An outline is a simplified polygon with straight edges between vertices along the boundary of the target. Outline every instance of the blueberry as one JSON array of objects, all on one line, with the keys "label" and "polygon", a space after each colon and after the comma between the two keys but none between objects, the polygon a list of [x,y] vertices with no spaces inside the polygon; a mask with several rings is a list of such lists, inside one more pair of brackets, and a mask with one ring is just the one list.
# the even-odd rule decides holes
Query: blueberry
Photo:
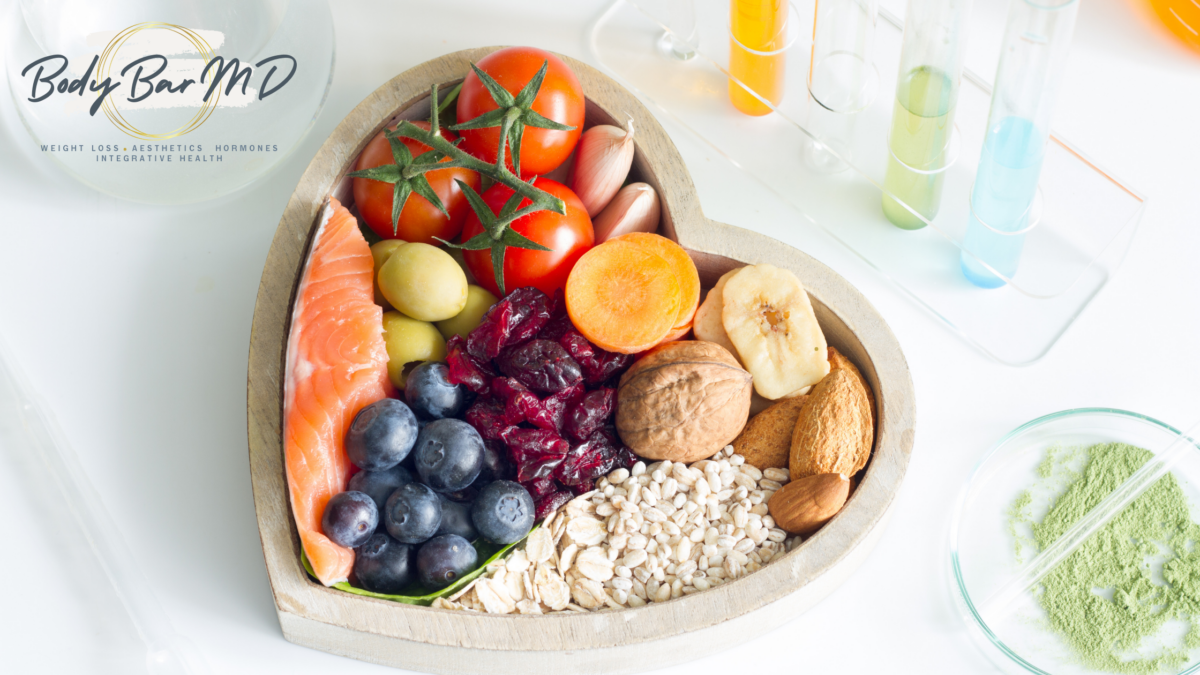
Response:
[{"label": "blueberry", "polygon": [[466,408],[468,401],[468,389],[460,384],[450,384],[448,377],[448,366],[443,362],[427,361],[414,368],[406,379],[405,398],[418,416],[430,419],[440,419],[460,416]]},{"label": "blueberry", "polygon": [[441,503],[438,495],[427,486],[416,482],[398,487],[387,500],[384,511],[384,522],[387,532],[400,543],[411,544],[421,543],[434,536],[440,525],[442,516]]},{"label": "blueberry", "polygon": [[422,481],[438,492],[454,492],[467,487],[477,478],[483,467],[484,447],[482,437],[469,423],[457,419],[440,419],[429,423],[419,435],[414,452],[417,471]]},{"label": "blueberry", "polygon": [[376,530],[379,519],[379,513],[375,503],[369,495],[355,490],[335,494],[327,503],[322,519],[322,529],[325,535],[337,545],[349,548],[357,547],[367,541]]},{"label": "blueberry", "polygon": [[365,493],[372,497],[380,514],[384,512],[386,500],[395,489],[405,484],[413,482],[413,478],[410,472],[402,466],[398,465],[389,469],[378,471],[361,471],[355,474],[349,481],[349,489]]},{"label": "blueberry", "polygon": [[415,579],[414,550],[412,546],[398,542],[383,532],[377,532],[364,544],[358,548],[354,566],[354,572],[361,587],[372,592],[390,594],[399,594],[405,591]]},{"label": "blueberry", "polygon": [[471,504],[452,501],[441,494],[442,520],[436,535],[449,534],[456,534],[469,541],[476,539],[478,535],[471,519]]},{"label": "blueberry", "polygon": [[483,538],[494,544],[504,545],[516,542],[525,536],[533,526],[535,514],[534,503],[527,490],[518,483],[510,481],[495,481],[482,489],[472,508],[472,520],[475,527]]},{"label": "blueberry", "polygon": [[404,402],[386,397],[361,409],[354,419],[345,437],[345,448],[350,461],[361,469],[375,471],[387,469],[397,465],[408,456],[418,436],[417,420],[411,409]]},{"label": "blueberry", "polygon": [[455,534],[444,534],[430,540],[420,547],[417,553],[417,570],[421,583],[435,589],[440,589],[450,585],[475,569],[477,562],[477,552],[466,539]]}]

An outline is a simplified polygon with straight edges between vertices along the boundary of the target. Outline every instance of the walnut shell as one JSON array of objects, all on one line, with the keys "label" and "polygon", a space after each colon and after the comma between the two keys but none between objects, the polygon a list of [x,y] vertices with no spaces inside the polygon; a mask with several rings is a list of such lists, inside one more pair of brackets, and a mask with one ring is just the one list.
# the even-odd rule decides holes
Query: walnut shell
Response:
[{"label": "walnut shell", "polygon": [[840,368],[832,371],[816,385],[805,401],[793,432],[789,467],[792,480],[818,474],[837,473],[851,476],[864,467],[870,455],[874,433],[870,407],[865,389],[857,378],[848,369]]},{"label": "walnut shell", "polygon": [[623,442],[639,455],[648,459],[692,462],[712,456],[736,438],[747,422],[753,378],[726,349],[716,344],[702,341],[679,341],[658,346],[640,359],[621,377],[617,392],[616,428]]},{"label": "walnut shell", "polygon": [[789,464],[791,444],[794,429],[804,402],[808,396],[801,395],[796,397],[783,399],[751,418],[739,436],[732,442],[737,454],[742,455],[746,462],[759,469],[776,468],[787,468]]}]

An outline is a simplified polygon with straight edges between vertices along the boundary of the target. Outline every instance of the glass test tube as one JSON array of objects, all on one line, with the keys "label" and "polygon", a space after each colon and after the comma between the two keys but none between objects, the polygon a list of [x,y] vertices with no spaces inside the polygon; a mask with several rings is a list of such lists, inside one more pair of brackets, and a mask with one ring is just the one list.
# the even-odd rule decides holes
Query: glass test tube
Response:
[{"label": "glass test tube", "polygon": [[667,15],[668,29],[660,39],[660,49],[671,57],[681,60],[691,60],[696,54],[697,30],[695,6],[695,0],[668,0]]},{"label": "glass test tube", "polygon": [[822,172],[833,173],[848,168],[844,161],[851,159],[851,148],[857,114],[868,107],[874,99],[878,80],[871,53],[878,12],[877,0],[815,0],[813,38],[807,83],[809,98],[808,128],[818,138],[810,143],[805,158],[809,166]]},{"label": "glass test tube", "polygon": [[986,288],[1000,287],[1016,274],[1026,233],[1038,224],[1036,218],[1031,218],[1054,105],[1079,5],[1079,0],[1012,0],[992,96],[986,136],[970,200],[971,210],[961,256],[962,273],[974,284]]},{"label": "glass test tube", "polygon": [[772,112],[772,108],[761,101],[758,96],[777,106],[783,99],[788,30],[787,23],[789,7],[787,0],[730,0],[730,50],[729,71],[732,77],[729,82],[729,97],[735,108],[747,115],[760,116]]},{"label": "glass test tube", "polygon": [[936,216],[940,203],[942,185],[945,172],[953,162],[951,147],[955,111],[963,63],[966,27],[972,0],[908,0],[895,101],[888,143],[890,156],[885,177],[882,210],[890,222],[903,229],[920,229]]}]

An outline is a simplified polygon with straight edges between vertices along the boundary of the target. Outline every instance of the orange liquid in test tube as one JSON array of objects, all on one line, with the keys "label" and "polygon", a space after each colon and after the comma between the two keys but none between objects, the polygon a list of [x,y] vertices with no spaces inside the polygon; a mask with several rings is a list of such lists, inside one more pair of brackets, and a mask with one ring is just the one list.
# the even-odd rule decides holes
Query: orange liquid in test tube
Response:
[{"label": "orange liquid in test tube", "polygon": [[[773,110],[747,91],[742,84],[776,106],[783,98],[786,54],[783,50],[787,43],[787,29],[788,3],[784,0],[731,0],[730,74],[743,84],[732,79],[729,83],[730,100],[739,111],[749,115],[762,116]],[[766,56],[760,52],[778,52]]]},{"label": "orange liquid in test tube", "polygon": [[1144,0],[1153,13],[1172,34],[1184,44],[1194,50],[1200,53],[1200,5],[1194,0]]}]

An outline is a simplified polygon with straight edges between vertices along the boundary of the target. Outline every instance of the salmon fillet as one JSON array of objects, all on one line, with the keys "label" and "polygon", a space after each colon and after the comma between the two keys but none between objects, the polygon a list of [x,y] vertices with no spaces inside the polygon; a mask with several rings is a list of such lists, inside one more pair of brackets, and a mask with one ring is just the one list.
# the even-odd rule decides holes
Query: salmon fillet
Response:
[{"label": "salmon fillet", "polygon": [[344,436],[356,414],[365,406],[393,393],[386,370],[388,359],[383,336],[382,309],[373,301],[373,258],[353,216],[336,200],[330,199],[300,283],[288,345],[283,430],[286,470],[291,504],[301,542],[317,578],[326,586],[347,580],[354,563],[354,551],[335,544],[322,533],[321,520],[328,499],[346,489],[351,466],[344,448]]}]

